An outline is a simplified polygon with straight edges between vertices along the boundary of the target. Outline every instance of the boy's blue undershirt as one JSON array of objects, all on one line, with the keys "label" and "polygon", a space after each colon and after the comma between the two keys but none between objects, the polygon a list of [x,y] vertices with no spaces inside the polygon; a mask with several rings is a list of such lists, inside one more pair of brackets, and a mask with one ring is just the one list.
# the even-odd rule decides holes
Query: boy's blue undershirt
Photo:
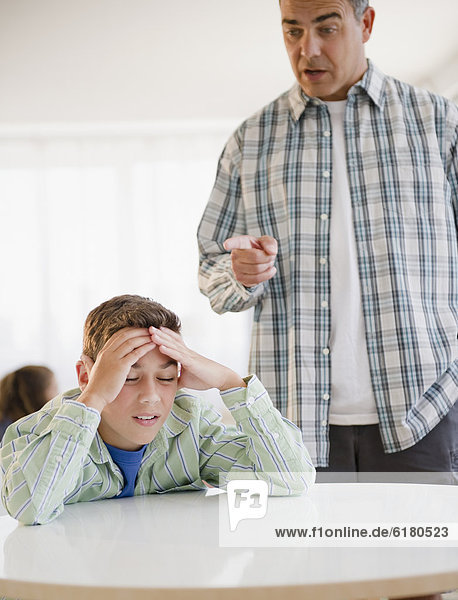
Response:
[{"label": "boy's blue undershirt", "polygon": [[136,451],[130,451],[119,449],[104,442],[114,462],[118,465],[124,476],[124,488],[118,498],[123,497],[133,496],[136,478],[138,473],[145,449],[146,445]]}]

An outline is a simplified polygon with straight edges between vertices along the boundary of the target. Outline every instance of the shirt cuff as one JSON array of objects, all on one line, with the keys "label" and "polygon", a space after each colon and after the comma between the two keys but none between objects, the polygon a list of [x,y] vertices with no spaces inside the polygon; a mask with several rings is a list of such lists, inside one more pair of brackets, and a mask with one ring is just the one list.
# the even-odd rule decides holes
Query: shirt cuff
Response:
[{"label": "shirt cuff", "polygon": [[239,422],[250,417],[260,417],[264,415],[272,409],[273,405],[267,391],[256,375],[251,375],[243,379],[247,383],[247,387],[239,387],[226,390],[220,393],[222,400],[236,422]]},{"label": "shirt cuff", "polygon": [[225,287],[228,285],[233,286],[232,288],[240,297],[243,302],[247,302],[252,299],[263,295],[265,290],[265,282],[260,283],[253,286],[245,286],[236,279],[232,269],[231,256],[230,254],[222,256],[223,258],[218,266],[219,270],[214,272],[212,279],[212,285],[215,287]]},{"label": "shirt cuff", "polygon": [[239,282],[236,282],[247,292],[248,292],[250,298],[255,297],[261,296],[264,292],[265,285],[264,283],[260,283],[253,286],[245,286]]},{"label": "shirt cuff", "polygon": [[229,275],[238,292],[244,301],[248,301],[249,299],[263,295],[265,288],[265,282],[260,283],[253,286],[246,286],[238,281],[235,277],[232,267],[231,253],[227,253],[221,261],[220,266],[222,270],[222,275],[225,276]]},{"label": "shirt cuff", "polygon": [[54,432],[58,432],[64,434],[89,447],[96,434],[98,426],[100,422],[100,413],[94,409],[74,400],[64,400],[61,406],[54,416],[48,428]]}]

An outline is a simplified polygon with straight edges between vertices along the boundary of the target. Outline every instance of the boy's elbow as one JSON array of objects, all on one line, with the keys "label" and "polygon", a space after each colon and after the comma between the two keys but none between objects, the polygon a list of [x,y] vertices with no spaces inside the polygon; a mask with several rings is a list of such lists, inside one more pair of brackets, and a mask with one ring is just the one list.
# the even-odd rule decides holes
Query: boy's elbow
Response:
[{"label": "boy's elbow", "polygon": [[315,468],[313,466],[305,472],[292,472],[285,474],[272,485],[270,495],[275,496],[298,496],[307,493],[310,487],[314,484],[316,476]]},{"label": "boy's elbow", "polygon": [[23,525],[39,525],[48,523],[58,516],[62,511],[62,507],[58,507],[51,513],[48,511],[38,510],[31,496],[19,503],[16,498],[8,495],[7,490],[3,489],[2,492],[2,504],[9,515]]},{"label": "boy's elbow", "polygon": [[48,523],[55,519],[59,515],[61,511],[54,511],[53,513],[49,514],[42,513],[38,514],[36,510],[26,510],[15,515],[13,512],[8,511],[11,517],[15,518],[20,524],[28,526],[43,525]]},{"label": "boy's elbow", "polygon": [[23,506],[18,506],[17,503],[10,501],[2,495],[2,503],[9,516],[16,520],[20,523],[24,525],[32,525],[37,524],[38,518],[37,512],[31,503],[31,502]]},{"label": "boy's elbow", "polygon": [[11,517],[15,519],[20,523],[23,525],[27,526],[31,526],[41,524],[37,519],[37,516],[29,512],[23,513],[25,514],[16,515],[12,512],[8,511]]},{"label": "boy's elbow", "polygon": [[311,486],[315,483],[316,477],[316,473],[315,466],[311,465],[309,470],[305,472],[301,473],[300,482],[301,491],[299,493],[303,494],[307,492]]}]

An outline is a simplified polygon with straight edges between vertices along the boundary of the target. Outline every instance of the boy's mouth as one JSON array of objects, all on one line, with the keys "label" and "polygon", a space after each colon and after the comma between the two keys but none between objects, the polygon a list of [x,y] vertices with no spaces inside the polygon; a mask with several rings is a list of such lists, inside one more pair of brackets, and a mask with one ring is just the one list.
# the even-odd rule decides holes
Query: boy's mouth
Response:
[{"label": "boy's mouth", "polygon": [[140,415],[132,417],[134,418],[139,425],[147,427],[155,424],[159,418],[159,415]]}]

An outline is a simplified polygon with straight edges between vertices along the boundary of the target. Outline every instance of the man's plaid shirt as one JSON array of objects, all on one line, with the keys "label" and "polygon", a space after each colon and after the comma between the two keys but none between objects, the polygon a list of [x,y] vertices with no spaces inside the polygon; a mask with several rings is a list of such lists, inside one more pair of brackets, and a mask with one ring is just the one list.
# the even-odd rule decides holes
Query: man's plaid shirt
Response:
[{"label": "man's plaid shirt", "polygon": [[[458,185],[458,107],[445,99],[385,76],[370,61],[364,77],[349,90],[345,116],[346,153],[370,371],[385,451],[396,452],[415,444],[437,424],[458,398],[458,245],[457,241]],[[332,216],[331,187],[333,169],[331,120],[326,105],[317,99],[308,98],[297,85],[243,123],[229,140],[220,159],[215,185],[198,230],[200,254],[199,286],[216,312],[239,311],[255,306],[249,371],[258,374],[281,413],[288,413],[302,430],[306,444],[316,466],[326,466],[329,449],[328,419],[331,391],[331,323],[329,309],[321,306],[322,299],[330,297],[329,229]],[[269,235],[278,240],[277,274],[268,282],[247,289],[233,278],[230,254],[223,249],[224,239],[238,234]]]}]

